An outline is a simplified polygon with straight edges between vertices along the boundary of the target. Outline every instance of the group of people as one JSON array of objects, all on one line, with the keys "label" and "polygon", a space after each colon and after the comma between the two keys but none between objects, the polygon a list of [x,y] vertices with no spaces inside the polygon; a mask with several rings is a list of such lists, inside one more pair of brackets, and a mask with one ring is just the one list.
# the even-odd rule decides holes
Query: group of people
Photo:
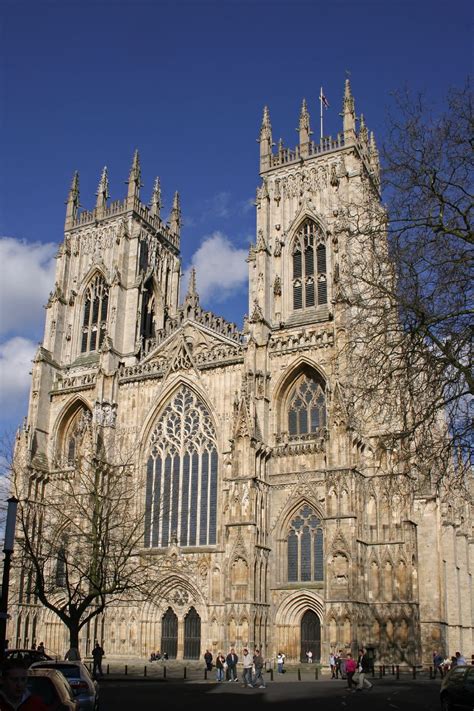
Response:
[{"label": "group of people", "polygon": [[467,663],[465,658],[462,653],[458,651],[452,656],[445,657],[436,650],[433,653],[433,666],[434,674],[435,678],[438,671],[441,678],[451,669],[457,666],[466,665]]},{"label": "group of people", "polygon": [[168,654],[165,652],[161,653],[158,649],[156,652],[154,651],[151,652],[149,661],[151,662],[163,660],[168,660]]},{"label": "group of people", "polygon": [[335,678],[338,679],[339,677],[344,678],[345,674],[345,659],[343,655],[343,651],[339,649],[339,653],[335,651],[330,653],[329,658],[329,665],[331,673],[331,678]]},{"label": "group of people", "polygon": [[[241,661],[243,665],[242,680],[243,686],[249,688],[265,688],[265,683],[262,674],[264,666],[264,661],[260,649],[255,648],[253,656],[245,646],[242,651],[242,657]],[[238,682],[238,677],[237,666],[239,661],[239,657],[236,653],[234,648],[232,647],[226,656],[221,651],[216,655],[215,664],[217,682]],[[207,670],[211,671],[214,665],[214,661],[212,653],[207,649],[204,655]]]}]

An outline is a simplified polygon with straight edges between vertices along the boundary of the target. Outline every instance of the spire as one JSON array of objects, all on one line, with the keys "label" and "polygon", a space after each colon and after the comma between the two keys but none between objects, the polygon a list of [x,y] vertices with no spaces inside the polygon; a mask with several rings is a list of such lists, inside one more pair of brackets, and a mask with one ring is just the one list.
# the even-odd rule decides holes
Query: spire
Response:
[{"label": "spire", "polygon": [[345,139],[354,139],[355,135],[355,108],[354,99],[351,92],[351,87],[348,77],[345,81],[345,88],[343,104],[343,130]]},{"label": "spire", "polygon": [[266,170],[271,166],[272,142],[272,131],[268,106],[264,106],[262,123],[260,131],[260,135],[258,141],[260,144],[260,171]]},{"label": "spire", "polygon": [[180,234],[181,222],[181,211],[179,193],[176,191],[174,196],[172,209],[169,222],[171,231],[178,235]]},{"label": "spire", "polygon": [[379,153],[376,144],[374,134],[373,132],[370,132],[369,152],[370,162],[373,170],[373,174],[378,182],[380,179],[380,168]]},{"label": "spire", "polygon": [[77,216],[79,205],[79,173],[75,171],[69,192],[66,204],[66,208],[65,229],[72,227],[77,218]]},{"label": "spire", "polygon": [[139,198],[139,192],[142,185],[141,180],[141,172],[139,156],[138,150],[135,150],[127,184],[128,184],[128,190],[127,199]]},{"label": "spire", "polygon": [[109,197],[108,172],[106,166],[104,166],[99,183],[96,195],[97,195],[96,210],[101,212],[105,209],[107,205],[107,201]]},{"label": "spire", "polygon": [[299,130],[300,156],[305,157],[309,156],[309,148],[311,131],[310,128],[310,117],[306,103],[306,99],[303,99],[300,115],[298,132]]},{"label": "spire", "polygon": [[156,177],[155,182],[153,188],[152,196],[150,206],[150,211],[151,215],[155,216],[160,217],[161,205],[161,188],[160,181],[159,177]]},{"label": "spire", "polygon": [[362,145],[363,144],[367,149],[368,147],[368,132],[367,127],[365,123],[364,115],[362,113],[360,116],[360,122],[359,139]]},{"label": "spire", "polygon": [[196,272],[194,267],[192,267],[190,273],[187,293],[185,299],[185,303],[195,306],[199,305],[199,298],[196,287]]}]

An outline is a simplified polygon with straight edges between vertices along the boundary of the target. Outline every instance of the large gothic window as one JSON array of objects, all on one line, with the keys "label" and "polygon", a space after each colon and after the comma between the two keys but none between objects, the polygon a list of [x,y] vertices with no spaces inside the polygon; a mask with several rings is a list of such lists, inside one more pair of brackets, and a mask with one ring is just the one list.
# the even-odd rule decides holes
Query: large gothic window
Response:
[{"label": "large gothic window", "polygon": [[306,219],[302,224],[297,233],[293,242],[292,257],[293,277],[292,281],[293,287],[293,306],[295,310],[308,308],[320,305],[327,304],[327,281],[326,248],[323,233],[313,220]]},{"label": "large gothic window", "polygon": [[152,433],[147,467],[145,529],[145,547],[167,547],[173,540],[181,546],[212,545],[216,543],[217,479],[218,459],[215,433],[208,410],[195,394],[187,387],[181,386],[161,415]]},{"label": "large gothic window", "polygon": [[106,329],[109,290],[103,278],[98,274],[90,283],[85,293],[81,348],[81,353],[84,353],[98,350],[102,344]]},{"label": "large gothic window", "polygon": [[305,503],[291,522],[287,538],[288,572],[288,582],[322,581],[324,577],[323,537],[322,523],[311,506]]},{"label": "large gothic window", "polygon": [[290,438],[298,439],[316,433],[326,425],[326,411],[325,394],[321,383],[308,373],[302,373],[295,382],[289,396],[288,405],[288,431]]}]

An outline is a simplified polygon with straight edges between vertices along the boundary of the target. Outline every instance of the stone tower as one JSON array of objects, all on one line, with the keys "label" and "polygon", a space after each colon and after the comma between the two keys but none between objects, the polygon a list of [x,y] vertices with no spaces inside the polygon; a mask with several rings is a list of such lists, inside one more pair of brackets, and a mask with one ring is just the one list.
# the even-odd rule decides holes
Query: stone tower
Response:
[{"label": "stone tower", "polygon": [[[108,433],[115,431],[139,446],[134,468],[138,510],[143,511],[143,556],[150,556],[154,567],[153,597],[140,604],[113,606],[85,629],[81,642],[84,652],[100,636],[109,655],[144,655],[158,648],[179,659],[200,658],[203,650],[260,645],[268,658],[283,649],[290,660],[304,659],[308,649],[325,662],[330,650],[366,645],[379,660],[412,663],[431,659],[432,649],[471,648],[472,616],[469,596],[470,502],[464,501],[456,509],[444,507],[436,490],[415,494],[399,485],[394,493],[384,457],[378,448],[379,424],[369,408],[355,417],[349,397],[351,374],[344,347],[351,335],[348,292],[352,257],[360,245],[348,218],[352,205],[380,203],[380,173],[377,149],[361,115],[357,131],[354,100],[346,80],[340,134],[313,142],[307,102],[302,102],[296,147],[274,146],[269,109],[265,107],[260,132],[260,179],[256,199],[256,238],[249,251],[249,311],[242,330],[201,307],[194,270],[183,303],[179,303],[181,219],[179,197],[176,193],[168,223],[161,220],[161,183],[155,182],[149,208],[140,202],[141,179],[138,152],[133,157],[126,198],[109,204],[107,169],[102,172],[94,210],[79,212],[79,179],[75,174],[67,202],[65,236],[58,253],[56,283],[47,305],[45,337],[35,359],[28,421],[17,442],[31,479],[52,482],[74,469],[74,433],[84,417]],[[52,651],[59,652],[65,644],[61,623],[24,594],[21,584],[12,638],[22,647],[41,637]]]}]

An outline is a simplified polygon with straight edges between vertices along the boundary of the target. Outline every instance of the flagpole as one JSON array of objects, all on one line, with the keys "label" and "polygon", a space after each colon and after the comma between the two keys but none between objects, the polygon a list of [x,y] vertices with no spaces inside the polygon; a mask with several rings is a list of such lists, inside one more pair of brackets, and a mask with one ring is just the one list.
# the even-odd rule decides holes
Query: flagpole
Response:
[{"label": "flagpole", "polygon": [[323,136],[323,91],[321,86],[320,91],[320,138],[322,142]]}]

